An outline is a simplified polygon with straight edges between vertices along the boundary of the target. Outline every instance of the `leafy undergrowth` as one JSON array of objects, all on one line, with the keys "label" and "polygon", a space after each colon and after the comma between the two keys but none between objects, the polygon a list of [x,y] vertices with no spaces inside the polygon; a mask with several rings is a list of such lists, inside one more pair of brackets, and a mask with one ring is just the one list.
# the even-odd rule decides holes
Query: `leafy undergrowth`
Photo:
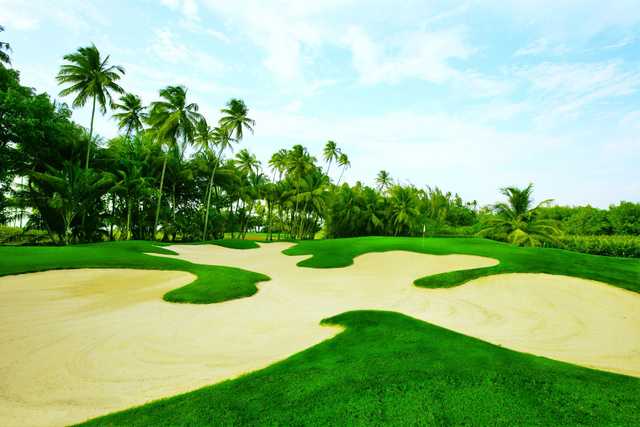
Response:
[{"label": "leafy undergrowth", "polygon": [[89,421],[85,426],[151,426],[252,425],[444,425],[637,425],[640,405],[640,379],[592,370],[512,351],[395,313],[375,311],[356,311],[342,314],[323,323],[344,325],[347,329],[335,337],[267,368],[236,379]]},{"label": "leafy undergrowth", "polygon": [[[0,276],[57,269],[94,268],[124,268],[166,270],[176,270],[190,272],[198,277],[195,281],[180,288],[171,291],[164,295],[164,299],[171,302],[205,304],[220,302],[250,296],[257,292],[256,282],[269,280],[269,276],[236,268],[221,266],[200,265],[177,259],[147,255],[147,253],[176,254],[162,247],[162,244],[144,241],[123,241],[121,242],[109,242],[61,247],[8,247],[0,246]],[[232,241],[223,241],[229,245],[236,245],[235,248],[252,247],[242,243],[229,243]]]},{"label": "leafy undergrowth", "polygon": [[557,249],[545,248],[524,248],[480,238],[424,238],[360,237],[317,241],[301,241],[295,246],[284,251],[286,255],[313,255],[297,264],[303,267],[325,268],[342,267],[352,265],[354,257],[370,252],[381,252],[395,250],[404,250],[438,255],[457,254],[477,255],[497,259],[499,264],[492,267],[449,272],[417,279],[415,285],[425,287],[452,287],[483,276],[505,273],[544,273],[565,275],[600,281],[640,293],[640,260],[634,259],[597,256]]}]

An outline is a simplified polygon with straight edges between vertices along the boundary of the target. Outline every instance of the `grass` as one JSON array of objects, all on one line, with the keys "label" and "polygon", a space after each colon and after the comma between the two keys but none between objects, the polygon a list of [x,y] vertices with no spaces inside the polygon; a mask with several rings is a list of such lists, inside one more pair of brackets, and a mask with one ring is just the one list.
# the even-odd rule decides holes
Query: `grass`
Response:
[{"label": "grass", "polygon": [[[143,241],[121,241],[58,247],[30,247],[26,246],[14,247],[0,246],[0,276],[57,269],[94,268],[125,268],[187,271],[197,276],[196,281],[166,293],[163,297],[166,301],[184,303],[207,304],[251,296],[257,292],[256,282],[269,280],[269,276],[232,267],[193,264],[182,260],[148,255],[145,253],[176,254],[157,245],[161,244]],[[228,247],[241,248],[255,247],[255,242],[229,241],[214,241],[210,243],[222,244]]]},{"label": "grass", "polygon": [[480,238],[425,238],[358,237],[354,238],[314,241],[301,241],[295,246],[284,251],[287,255],[311,255],[312,257],[297,263],[302,267],[325,268],[344,267],[352,264],[354,257],[370,252],[381,252],[395,250],[402,250],[440,255],[453,254],[477,255],[496,259],[501,263],[492,267],[450,272],[417,279],[414,283],[418,286],[433,288],[457,286],[473,279],[494,274],[524,272],[566,275],[600,281],[636,292],[640,292],[640,260],[636,259],[596,256],[558,249],[544,248],[524,248]]},{"label": "grass", "polygon": [[592,370],[512,351],[395,313],[374,311],[358,311],[341,314],[323,323],[344,325],[347,329],[339,335],[267,368],[236,379],[89,421],[83,426],[151,426],[260,425],[543,425],[637,425],[640,405],[640,379]]}]

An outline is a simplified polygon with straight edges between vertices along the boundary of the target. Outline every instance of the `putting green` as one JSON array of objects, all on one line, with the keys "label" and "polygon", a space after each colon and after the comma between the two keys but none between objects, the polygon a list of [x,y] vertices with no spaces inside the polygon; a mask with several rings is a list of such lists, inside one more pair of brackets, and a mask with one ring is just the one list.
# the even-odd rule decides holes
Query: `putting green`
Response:
[{"label": "putting green", "polygon": [[337,269],[308,269],[295,266],[303,257],[284,256],[280,252],[290,245],[277,243],[250,252],[206,245],[169,247],[181,258],[192,262],[234,266],[267,274],[272,278],[252,297],[211,305],[172,304],[161,300],[164,293],[194,280],[191,274],[166,271],[115,270],[74,270],[45,272],[0,278],[0,372],[5,380],[0,387],[0,425],[57,425],[66,424],[190,390],[269,365],[339,333],[341,328],[319,326],[319,320],[358,308],[396,311],[513,349],[605,370],[640,376],[639,295],[596,282],[562,276],[515,274],[486,277],[452,289],[421,289],[410,285],[415,278],[456,270],[486,267],[497,264],[493,259],[464,255],[437,256],[398,251],[362,255],[349,267]]}]

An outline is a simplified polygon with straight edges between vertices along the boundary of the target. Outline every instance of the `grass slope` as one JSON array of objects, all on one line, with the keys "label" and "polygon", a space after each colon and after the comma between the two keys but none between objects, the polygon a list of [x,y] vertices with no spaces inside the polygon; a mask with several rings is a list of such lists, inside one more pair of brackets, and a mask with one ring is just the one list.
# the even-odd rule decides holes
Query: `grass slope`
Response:
[{"label": "grass slope", "polygon": [[640,403],[640,379],[601,372],[512,351],[395,313],[375,311],[353,311],[325,320],[326,324],[339,324],[348,328],[339,335],[267,368],[236,379],[90,421],[84,426],[151,426],[254,425],[553,425],[633,425],[638,423]]},{"label": "grass slope", "polygon": [[[172,302],[204,304],[219,302],[253,295],[257,292],[256,283],[261,281],[270,280],[268,276],[236,268],[220,266],[199,265],[176,259],[146,255],[145,253],[176,254],[174,252],[164,249],[155,243],[143,241],[121,241],[59,247],[12,247],[0,246],[0,276],[57,269],[92,268],[124,268],[166,270],[179,270],[193,273],[198,277],[195,281],[183,287],[171,291],[164,295],[164,300]],[[215,242],[230,247],[241,248],[256,247],[254,242],[240,243],[231,241]]]},{"label": "grass slope", "polygon": [[556,274],[567,275],[600,281],[640,293],[640,260],[636,259],[597,256],[557,249],[543,248],[524,248],[480,238],[425,238],[360,237],[354,238],[314,241],[301,241],[295,246],[284,251],[287,255],[312,255],[311,258],[301,261],[298,265],[304,267],[325,268],[342,267],[353,264],[353,258],[364,253],[403,250],[439,255],[454,254],[476,255],[494,258],[501,262],[498,266],[451,272],[417,279],[415,285],[425,287],[449,287],[456,286],[476,278],[494,274],[522,272]]}]

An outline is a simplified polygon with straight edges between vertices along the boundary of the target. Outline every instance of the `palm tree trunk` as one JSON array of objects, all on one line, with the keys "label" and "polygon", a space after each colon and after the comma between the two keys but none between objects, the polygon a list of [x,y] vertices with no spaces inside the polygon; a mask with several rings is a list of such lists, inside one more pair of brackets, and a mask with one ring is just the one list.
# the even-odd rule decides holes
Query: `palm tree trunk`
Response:
[{"label": "palm tree trunk", "polygon": [[[211,194],[212,190],[215,173],[218,165],[218,161],[217,161],[213,168],[210,179],[209,186],[208,194],[206,204],[206,211],[204,223],[203,235],[202,239],[206,241],[208,221],[210,208]],[[219,160],[222,154],[222,149],[220,149],[218,155]]]},{"label": "palm tree trunk", "polygon": [[88,170],[89,164],[90,153],[92,140],[94,123],[95,108],[96,102],[96,96],[94,95],[93,99],[92,108],[92,112],[90,126],[89,138],[86,155],[85,166],[85,170]]},{"label": "palm tree trunk", "polygon": [[129,198],[127,204],[127,217],[126,232],[126,236],[124,240],[130,240],[131,234],[131,219],[132,203],[131,198]]},{"label": "palm tree trunk", "polygon": [[290,231],[290,235],[293,233],[295,225],[295,219],[298,212],[299,193],[300,189],[300,178],[299,176],[297,180],[296,197],[296,201],[295,208],[292,219],[291,220]]},{"label": "palm tree trunk", "polygon": [[338,181],[336,185],[339,185],[341,180],[342,180],[342,178],[346,168],[344,166],[343,168]]},{"label": "palm tree trunk", "polygon": [[155,235],[157,230],[159,218],[161,203],[162,193],[164,181],[165,172],[167,163],[168,155],[168,150],[165,154],[161,176],[157,205],[155,218],[154,227],[152,231],[152,240],[155,240]]},{"label": "palm tree trunk", "polygon": [[268,200],[267,199],[268,219],[268,235],[267,237],[268,241],[272,241],[272,203]]}]

